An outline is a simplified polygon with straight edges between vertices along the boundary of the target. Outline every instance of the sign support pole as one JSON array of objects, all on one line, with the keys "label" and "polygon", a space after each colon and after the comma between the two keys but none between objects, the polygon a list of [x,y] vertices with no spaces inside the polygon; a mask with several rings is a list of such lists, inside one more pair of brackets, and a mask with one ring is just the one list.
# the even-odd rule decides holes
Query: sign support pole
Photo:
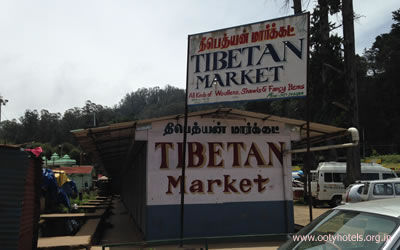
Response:
[{"label": "sign support pole", "polygon": [[[309,59],[309,43],[308,41],[307,48],[307,74],[306,78],[307,84],[306,107],[306,115],[307,139],[306,137],[307,142],[306,163],[306,182],[308,194],[307,195],[308,199],[309,211],[309,217],[310,223],[313,219],[312,210],[312,202],[311,181],[311,174],[310,170],[312,164],[311,163],[310,141],[310,88],[310,82],[309,77],[310,69],[309,64],[310,66]],[[310,32],[310,16],[308,12],[308,19],[307,17],[308,27],[308,40],[309,42]]]},{"label": "sign support pole", "polygon": [[307,195],[308,199],[309,211],[309,219],[311,223],[313,219],[312,210],[312,201],[311,182],[311,170],[310,172],[311,164],[311,158],[312,160],[310,149],[310,109],[309,98],[307,94],[306,100],[307,120],[307,150],[305,159],[306,159],[307,168],[306,175],[307,189],[308,193]]},{"label": "sign support pole", "polygon": [[183,151],[182,155],[183,161],[182,159],[181,182],[180,190],[181,194],[180,216],[180,237],[181,241],[180,245],[182,246],[183,244],[184,232],[184,204],[185,184],[185,180],[186,158],[187,138],[187,134],[188,112],[188,86],[189,78],[188,80],[189,74],[189,60],[190,60],[189,56],[190,40],[190,35],[188,38],[187,65],[187,69],[186,90],[185,107],[184,116],[184,120],[183,141]]}]

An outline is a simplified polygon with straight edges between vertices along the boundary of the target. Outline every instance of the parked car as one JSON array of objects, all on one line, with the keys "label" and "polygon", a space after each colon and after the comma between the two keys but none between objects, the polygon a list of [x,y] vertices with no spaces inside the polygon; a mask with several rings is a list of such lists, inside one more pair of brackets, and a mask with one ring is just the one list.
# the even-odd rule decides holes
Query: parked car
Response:
[{"label": "parked car", "polygon": [[361,199],[364,201],[378,199],[383,199],[387,198],[400,197],[400,178],[392,178],[394,179],[378,180],[367,182],[365,183],[365,187],[361,195]]},{"label": "parked car", "polygon": [[[316,174],[311,184],[311,188],[314,207],[327,201],[331,208],[341,204],[343,194],[345,190],[344,182],[346,179],[346,162],[320,162],[316,170]],[[374,163],[361,163],[361,172],[360,181],[377,180],[381,179],[396,178],[397,176],[393,170],[386,168],[381,165]]]},{"label": "parked car", "polygon": [[356,183],[348,186],[342,196],[342,204],[344,204],[358,202],[362,201],[361,196],[364,187],[364,183]]},{"label": "parked car", "polygon": [[279,249],[322,249],[326,250],[335,249],[350,249],[354,250],[359,249],[367,249],[371,250],[378,249],[400,249],[400,198],[392,198],[394,199],[376,200],[363,202],[353,203],[333,208],[317,218],[284,243]]},{"label": "parked car", "polygon": [[292,179],[293,198],[293,200],[299,200],[299,199],[304,197],[304,183],[300,181]]},{"label": "parked car", "polygon": [[298,170],[300,171],[292,171],[292,179],[298,179],[302,178],[304,174],[302,170]]}]

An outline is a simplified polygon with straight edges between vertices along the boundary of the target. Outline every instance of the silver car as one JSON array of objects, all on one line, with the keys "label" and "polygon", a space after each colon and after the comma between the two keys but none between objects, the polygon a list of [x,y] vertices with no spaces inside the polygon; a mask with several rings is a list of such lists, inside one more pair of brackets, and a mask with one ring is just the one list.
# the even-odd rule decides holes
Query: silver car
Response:
[{"label": "silver car", "polygon": [[379,199],[384,199],[389,198],[400,197],[400,178],[394,178],[390,179],[382,180],[378,180],[367,182],[365,183],[365,187],[361,195],[361,199],[364,201]]},{"label": "silver car", "polygon": [[315,250],[320,249],[328,250],[335,249],[350,249],[354,250],[359,249],[400,249],[400,198],[395,198],[391,199],[387,199],[353,203],[337,207],[328,211],[316,219],[290,238],[287,242],[282,245],[279,249],[311,249]]},{"label": "silver car", "polygon": [[362,201],[361,196],[364,187],[364,183],[355,183],[357,184],[352,184],[347,187],[343,195],[342,196],[342,204],[352,203]]}]

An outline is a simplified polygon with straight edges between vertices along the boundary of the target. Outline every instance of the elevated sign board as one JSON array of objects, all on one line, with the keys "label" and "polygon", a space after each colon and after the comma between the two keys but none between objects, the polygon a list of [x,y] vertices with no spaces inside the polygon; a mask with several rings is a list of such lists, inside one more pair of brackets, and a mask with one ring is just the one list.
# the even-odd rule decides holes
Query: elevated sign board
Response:
[{"label": "elevated sign board", "polygon": [[266,99],[277,99],[299,97],[306,97],[306,92],[309,26],[309,13],[266,21],[205,33],[189,35],[188,62],[188,81],[187,85],[188,97],[188,105]]}]

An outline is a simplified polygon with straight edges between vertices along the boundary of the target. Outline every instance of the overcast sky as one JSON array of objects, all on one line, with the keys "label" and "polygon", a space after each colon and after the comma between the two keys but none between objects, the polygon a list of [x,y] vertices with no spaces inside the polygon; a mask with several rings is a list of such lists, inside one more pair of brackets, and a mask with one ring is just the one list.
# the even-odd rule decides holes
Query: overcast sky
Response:
[{"label": "overcast sky", "polygon": [[[292,14],[293,10],[284,9],[281,0],[128,0],[0,0],[0,95],[9,100],[6,106],[2,106],[1,120],[17,119],[23,115],[26,109],[39,110],[46,109],[53,113],[58,112],[62,114],[69,108],[84,106],[86,100],[111,107],[118,103],[126,93],[145,87],[164,86],[168,84],[181,88],[185,88],[186,70],[187,36],[192,34],[271,19]],[[400,8],[399,0],[354,0],[354,8],[357,14],[362,16],[355,25],[357,53],[362,53],[364,49],[371,46],[377,35],[388,32],[392,23],[391,12]],[[315,0],[311,0],[308,9],[313,8]]]}]

